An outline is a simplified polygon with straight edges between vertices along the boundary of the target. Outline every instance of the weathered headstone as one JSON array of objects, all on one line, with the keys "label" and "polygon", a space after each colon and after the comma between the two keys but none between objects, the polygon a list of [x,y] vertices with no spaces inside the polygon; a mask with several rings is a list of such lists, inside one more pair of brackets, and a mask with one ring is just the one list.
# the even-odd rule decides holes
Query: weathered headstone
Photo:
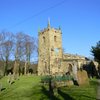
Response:
[{"label": "weathered headstone", "polygon": [[11,73],[9,73],[8,76],[7,82],[10,83],[11,81]]},{"label": "weathered headstone", "polygon": [[84,70],[80,71],[80,69],[77,73],[77,76],[78,80],[77,80],[79,85],[88,85],[89,83],[89,79],[86,71]]},{"label": "weathered headstone", "polygon": [[65,85],[70,86],[74,85],[74,84],[72,80],[67,81],[67,84]]},{"label": "weathered headstone", "polygon": [[10,84],[14,83],[14,79],[12,74],[10,73],[9,73],[7,82]]}]

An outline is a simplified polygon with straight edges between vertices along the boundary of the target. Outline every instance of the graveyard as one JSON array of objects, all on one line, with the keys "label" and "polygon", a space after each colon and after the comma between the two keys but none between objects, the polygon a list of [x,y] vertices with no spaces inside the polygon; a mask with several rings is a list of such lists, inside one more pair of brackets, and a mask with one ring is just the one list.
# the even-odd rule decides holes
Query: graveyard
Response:
[{"label": "graveyard", "polygon": [[40,0],[0,0],[0,14],[1,12],[0,21],[0,100],[100,100],[100,0]]},{"label": "graveyard", "polygon": [[[21,59],[20,57],[21,57],[20,53],[18,56],[18,50],[17,52],[14,61],[7,60],[5,61],[1,61],[0,80],[0,100],[95,100],[100,97],[99,93],[100,89],[97,88],[100,88],[98,79],[100,79],[100,68],[99,63],[94,60],[92,60],[92,61],[84,56],[82,56],[75,54],[70,54],[66,53],[66,55],[63,51],[62,44],[62,33],[60,28],[57,29],[55,28],[50,27],[50,23],[48,20],[48,23],[47,28],[39,32],[39,44],[38,53],[39,51],[38,59],[37,63],[31,63],[30,60],[30,56],[32,55],[27,55],[27,54],[31,54],[31,52],[29,52],[30,44],[27,50],[27,46],[26,49],[27,53],[25,56],[24,53]],[[28,44],[30,42],[28,42],[24,44]],[[22,45],[21,49],[24,46]],[[22,58],[26,60],[22,60]],[[47,40],[51,39],[50,40],[50,41]],[[25,42],[24,40],[23,43]]]},{"label": "graveyard", "polygon": [[[11,85],[8,81],[9,77],[7,76],[6,76],[2,78],[1,77],[0,84],[2,84],[1,88],[2,88],[0,92],[0,100],[50,100],[49,89],[48,84],[45,84],[45,86],[42,82],[41,84],[41,76],[31,75],[26,75],[21,76],[17,79],[13,81]],[[65,99],[72,100],[96,100],[96,95],[97,81],[94,77],[93,79],[89,80],[89,84],[77,86],[78,85],[66,86],[60,86],[59,88],[55,89],[54,90],[54,95],[51,100],[67,100]]]}]

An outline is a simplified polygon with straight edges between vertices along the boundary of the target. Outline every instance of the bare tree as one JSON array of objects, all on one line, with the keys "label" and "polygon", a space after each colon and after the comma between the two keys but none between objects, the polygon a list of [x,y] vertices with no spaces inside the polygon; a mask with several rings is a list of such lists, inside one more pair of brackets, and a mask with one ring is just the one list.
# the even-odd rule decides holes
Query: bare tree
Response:
[{"label": "bare tree", "polygon": [[7,73],[8,63],[10,60],[11,59],[15,61],[14,63],[13,72],[13,73],[16,77],[16,73],[17,75],[20,74],[19,71],[21,67],[20,66],[23,61],[25,65],[26,66],[22,66],[24,67],[24,72],[25,74],[28,73],[28,68],[29,70],[31,60],[33,57],[33,53],[37,53],[35,52],[37,49],[37,44],[36,39],[28,35],[21,32],[20,32],[15,35],[10,32],[6,32],[4,31],[0,33],[0,60],[4,61],[4,75],[8,74]]},{"label": "bare tree", "polygon": [[19,74],[21,73],[19,71],[20,67],[20,63],[24,57],[24,35],[25,37],[24,33],[20,32],[16,34],[15,39],[15,43],[14,52],[15,56],[14,54],[15,60],[13,72],[14,75]]},{"label": "bare tree", "polygon": [[5,62],[4,65],[4,75],[8,74],[7,73],[8,63],[9,59],[13,56],[10,55],[12,55],[13,41],[13,34],[10,32],[6,32],[4,31],[0,33],[0,40],[1,38],[0,45],[0,58]]},{"label": "bare tree", "polygon": [[30,62],[32,55],[36,48],[35,41],[36,40],[32,37],[28,35],[25,35],[25,43],[24,41],[25,49],[25,61],[24,74],[27,74],[30,66]]}]

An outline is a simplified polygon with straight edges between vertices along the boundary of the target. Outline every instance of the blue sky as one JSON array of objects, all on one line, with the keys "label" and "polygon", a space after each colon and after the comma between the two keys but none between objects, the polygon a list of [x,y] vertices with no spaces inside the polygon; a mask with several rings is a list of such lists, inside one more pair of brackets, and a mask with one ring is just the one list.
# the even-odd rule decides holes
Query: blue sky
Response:
[{"label": "blue sky", "polygon": [[0,31],[4,30],[13,32],[14,33],[20,32],[21,31],[30,35],[38,38],[38,29],[42,29],[48,26],[47,25],[48,18],[50,18],[51,26],[57,28],[60,26],[62,30],[62,34],[63,48],[65,49],[66,53],[69,53],[83,55],[88,57],[91,56],[91,51],[90,53],[91,46],[96,45],[96,41],[97,43],[100,39],[100,0],[0,0]]}]

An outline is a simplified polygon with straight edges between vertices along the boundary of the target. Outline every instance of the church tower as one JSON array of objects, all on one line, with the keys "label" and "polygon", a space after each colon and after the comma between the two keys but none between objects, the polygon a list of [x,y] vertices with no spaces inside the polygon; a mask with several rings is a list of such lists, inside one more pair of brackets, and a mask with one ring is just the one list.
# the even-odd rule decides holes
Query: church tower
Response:
[{"label": "church tower", "polygon": [[62,53],[62,33],[60,27],[59,29],[51,28],[50,23],[50,21],[48,21],[48,23],[47,28],[43,29],[43,30],[38,32],[38,51],[39,53],[38,58],[39,56],[38,63],[38,75],[51,75],[59,73],[59,72],[61,68],[61,62],[63,54]]}]

